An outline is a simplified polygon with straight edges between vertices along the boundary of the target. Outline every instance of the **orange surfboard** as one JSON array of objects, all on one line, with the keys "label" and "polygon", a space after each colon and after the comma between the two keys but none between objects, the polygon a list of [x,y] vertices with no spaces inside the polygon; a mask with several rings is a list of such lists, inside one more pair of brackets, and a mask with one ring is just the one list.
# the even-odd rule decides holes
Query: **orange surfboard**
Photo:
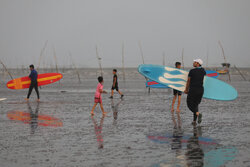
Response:
[{"label": "orange surfboard", "polygon": [[[45,73],[43,74],[38,74],[38,79],[37,77],[38,85],[39,86],[41,86],[50,84],[60,80],[61,78],[62,80],[63,75],[59,73]],[[31,81],[29,77],[27,75],[26,77],[22,77],[20,78],[14,79],[8,82],[6,85],[9,89],[22,89],[29,88]]]},{"label": "orange surfboard", "polygon": [[[38,125],[41,126],[48,126],[57,127],[61,127],[63,126],[63,122],[59,119],[46,115],[42,115],[38,114],[36,120]],[[32,119],[30,113],[28,113],[20,111],[9,111],[11,112],[7,112],[7,117],[11,120],[21,121],[26,124],[30,124]]]}]

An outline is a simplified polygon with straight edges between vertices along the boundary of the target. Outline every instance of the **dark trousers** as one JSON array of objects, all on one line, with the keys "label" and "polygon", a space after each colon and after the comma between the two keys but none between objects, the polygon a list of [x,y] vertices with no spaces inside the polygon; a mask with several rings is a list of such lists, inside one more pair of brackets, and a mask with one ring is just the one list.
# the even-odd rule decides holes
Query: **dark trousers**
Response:
[{"label": "dark trousers", "polygon": [[187,96],[187,105],[189,109],[193,112],[193,121],[196,121],[197,120],[197,116],[196,114],[199,110],[198,111],[198,106],[200,103],[204,92],[204,88],[203,87],[201,88],[190,88],[190,89]]},{"label": "dark trousers", "polygon": [[33,89],[34,88],[36,92],[38,100],[39,99],[40,99],[39,95],[38,84],[37,82],[31,82],[31,84],[29,88],[29,91],[27,96],[28,100],[30,96]]}]

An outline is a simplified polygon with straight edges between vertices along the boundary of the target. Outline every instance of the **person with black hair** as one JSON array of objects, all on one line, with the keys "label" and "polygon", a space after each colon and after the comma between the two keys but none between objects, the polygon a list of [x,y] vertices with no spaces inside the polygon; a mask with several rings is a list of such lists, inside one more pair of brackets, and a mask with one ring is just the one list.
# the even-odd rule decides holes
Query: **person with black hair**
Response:
[{"label": "person with black hair", "polygon": [[113,78],[113,82],[111,90],[111,94],[110,98],[113,99],[114,90],[116,90],[121,96],[122,99],[124,95],[123,94],[119,89],[118,84],[117,70],[115,69],[113,69],[113,76],[114,74]]},{"label": "person with black hair", "polygon": [[[178,95],[178,101],[177,110],[175,111],[180,112],[180,109],[179,109],[181,102],[181,98],[182,92],[177,90],[173,89],[173,93],[174,97],[172,103],[172,104],[171,112],[174,112],[174,105],[177,97]],[[180,62],[176,62],[175,65],[176,68],[180,69],[181,67],[181,63]]]},{"label": "person with black hair", "polygon": [[36,70],[34,69],[34,65],[32,64],[28,67],[30,67],[31,74],[30,72],[29,78],[31,79],[31,82],[28,93],[26,100],[29,100],[29,98],[32,92],[33,88],[35,89],[37,96],[37,101],[40,101],[39,91],[38,88],[38,84],[37,80],[38,74]]},{"label": "person with black hair", "polygon": [[206,71],[202,67],[203,61],[200,59],[196,59],[195,61],[194,59],[193,65],[195,68],[190,70],[188,75],[188,79],[186,84],[186,88],[184,92],[187,94],[187,105],[189,109],[193,112],[193,120],[192,124],[195,125],[196,125],[197,118],[198,116],[198,123],[201,123],[202,119],[202,115],[199,111],[198,107],[202,99],[204,91],[203,82],[205,74],[206,76]]},{"label": "person with black hair", "polygon": [[107,92],[103,90],[103,85],[104,81],[102,76],[99,76],[98,78],[98,82],[99,82],[96,89],[95,97],[94,101],[94,105],[91,111],[91,114],[93,117],[95,108],[96,107],[99,102],[103,115],[107,114],[106,113],[105,111],[104,113],[104,110],[102,102],[102,98],[101,94],[103,93],[107,93]]}]

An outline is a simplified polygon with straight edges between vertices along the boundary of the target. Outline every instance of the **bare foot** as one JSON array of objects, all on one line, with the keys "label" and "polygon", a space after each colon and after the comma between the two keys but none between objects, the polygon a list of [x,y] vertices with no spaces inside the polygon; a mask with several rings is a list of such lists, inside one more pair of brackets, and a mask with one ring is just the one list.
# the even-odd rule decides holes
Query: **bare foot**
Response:
[{"label": "bare foot", "polygon": [[40,102],[40,99],[37,99],[37,102]]},{"label": "bare foot", "polygon": [[27,101],[29,101],[29,99],[27,98],[24,99]]},{"label": "bare foot", "polygon": [[180,113],[180,109],[175,110],[179,113]]}]

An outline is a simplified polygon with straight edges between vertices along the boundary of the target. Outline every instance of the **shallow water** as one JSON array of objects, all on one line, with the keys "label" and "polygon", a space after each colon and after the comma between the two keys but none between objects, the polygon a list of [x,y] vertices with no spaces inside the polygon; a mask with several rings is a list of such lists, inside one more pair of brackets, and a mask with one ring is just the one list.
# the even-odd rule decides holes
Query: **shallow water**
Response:
[{"label": "shallow water", "polygon": [[[144,85],[144,78],[132,69],[126,77],[126,82],[122,81],[121,74],[119,86],[126,96],[121,101],[117,93],[112,101],[108,98],[109,94],[103,96],[104,109],[109,113],[103,118],[99,108],[95,111],[96,115],[92,118],[89,113],[92,107],[95,88],[97,84],[96,79],[97,73],[90,70],[89,74],[85,70],[82,75],[81,84],[79,84],[75,74],[66,73],[60,83],[46,86],[40,89],[41,99],[39,105],[35,100],[35,92],[33,92],[32,97],[28,104],[24,100],[27,90],[8,90],[2,83],[0,87],[1,98],[8,98],[0,103],[0,158],[1,166],[21,167],[32,166],[55,166],[62,167],[89,166],[93,167],[100,166],[177,166],[250,166],[250,132],[250,102],[250,86],[248,81],[244,81],[237,75],[232,76],[232,84],[239,91],[239,97],[234,101],[226,102],[203,99],[199,109],[203,114],[203,121],[201,125],[195,128],[191,125],[192,115],[185,103],[186,95],[182,95],[181,113],[172,115],[170,111],[170,106],[172,98],[172,89],[152,89],[150,95]],[[109,91],[112,78],[111,72],[107,71],[104,76],[104,88]],[[9,119],[8,114],[16,111],[25,113],[26,117],[15,114],[15,119]],[[220,79],[227,81],[227,76],[221,76]],[[61,126],[50,126],[54,124],[58,125],[58,121]],[[42,126],[45,121],[48,126]]]}]

